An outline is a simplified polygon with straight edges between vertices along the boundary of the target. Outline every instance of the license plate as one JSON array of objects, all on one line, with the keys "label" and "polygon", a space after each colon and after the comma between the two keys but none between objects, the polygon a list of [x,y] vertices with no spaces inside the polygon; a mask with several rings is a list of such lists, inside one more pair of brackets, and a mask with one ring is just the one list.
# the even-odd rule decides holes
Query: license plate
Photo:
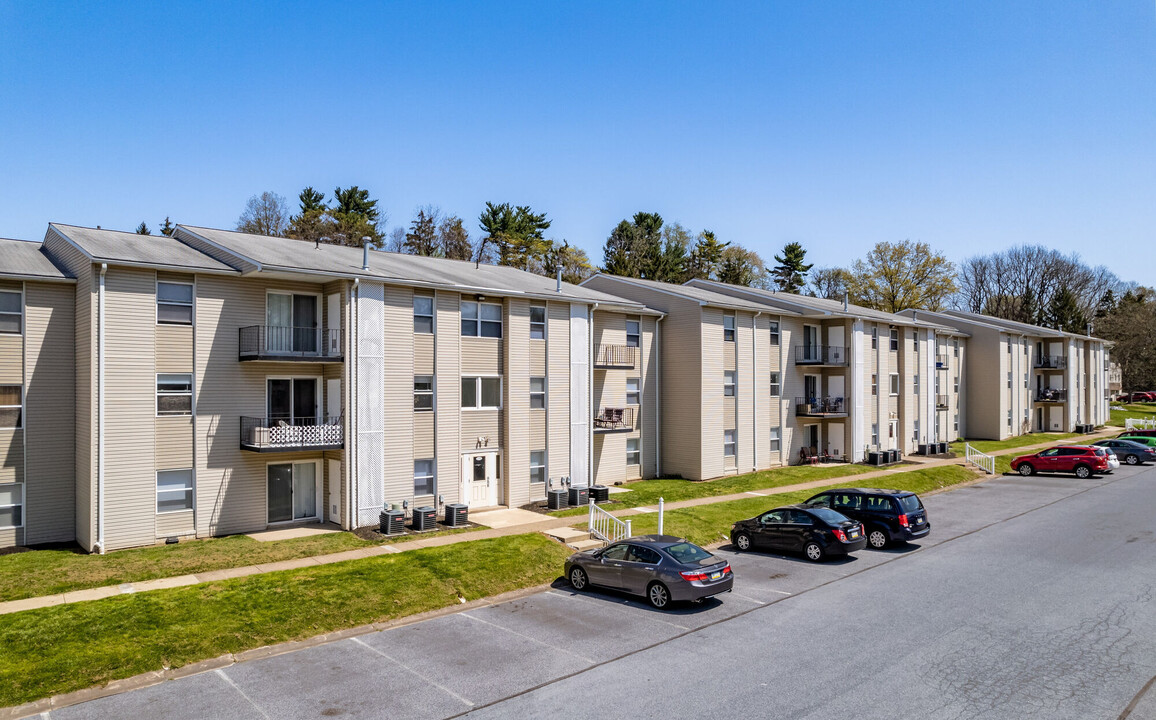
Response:
[{"label": "license plate", "polygon": [[717,580],[721,578],[722,576],[722,572],[715,572],[710,575],[710,579],[713,580]]},{"label": "license plate", "polygon": [[924,520],[923,518],[917,518],[916,520],[916,524],[923,524]]},{"label": "license plate", "polygon": [[857,531],[854,531],[850,532],[849,537],[852,539],[856,539],[859,537],[859,533]]}]

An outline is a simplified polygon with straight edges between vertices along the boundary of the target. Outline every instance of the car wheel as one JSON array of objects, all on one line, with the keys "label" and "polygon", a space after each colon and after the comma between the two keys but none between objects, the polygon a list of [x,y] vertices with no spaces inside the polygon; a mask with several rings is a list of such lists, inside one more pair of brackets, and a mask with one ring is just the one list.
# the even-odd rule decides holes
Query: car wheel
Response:
[{"label": "car wheel", "polygon": [[1019,466],[1018,471],[1022,476],[1030,476],[1034,474],[1034,467],[1028,463],[1024,463]]},{"label": "car wheel", "polygon": [[1126,464],[1131,465],[1135,465],[1139,464],[1139,458],[1135,455],[1127,455],[1125,459]]},{"label": "car wheel", "polygon": [[571,586],[576,590],[582,591],[588,584],[588,577],[584,570],[580,567],[573,567],[570,572],[569,579]]},{"label": "car wheel", "polygon": [[1092,474],[1091,470],[1088,466],[1084,465],[1080,465],[1075,468],[1075,473],[1077,477],[1081,479],[1085,479],[1089,478]]},{"label": "car wheel", "polygon": [[824,552],[822,547],[818,543],[810,542],[805,546],[805,553],[808,559],[814,562],[818,562],[822,560],[824,556]]},{"label": "car wheel", "polygon": [[888,537],[886,532],[880,528],[875,528],[870,530],[867,537],[868,541],[872,548],[877,549],[884,549],[888,543]]},{"label": "car wheel", "polygon": [[655,582],[648,586],[647,591],[647,599],[652,606],[657,609],[664,609],[670,604],[670,595],[666,586],[661,583]]},{"label": "car wheel", "polygon": [[741,551],[748,551],[751,547],[751,539],[748,533],[738,533],[734,539],[734,544],[737,549]]}]

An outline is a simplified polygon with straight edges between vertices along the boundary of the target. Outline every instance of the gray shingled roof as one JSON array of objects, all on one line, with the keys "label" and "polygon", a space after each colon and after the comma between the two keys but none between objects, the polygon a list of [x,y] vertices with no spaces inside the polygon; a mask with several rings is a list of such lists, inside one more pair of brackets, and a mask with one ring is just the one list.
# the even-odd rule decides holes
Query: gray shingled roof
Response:
[{"label": "gray shingled roof", "polygon": [[563,283],[561,292],[556,292],[556,280],[515,268],[482,264],[478,266],[471,262],[379,251],[369,252],[369,270],[362,270],[363,250],[357,247],[323,244],[319,246],[301,240],[263,236],[181,224],[182,229],[202,238],[227,251],[241,256],[268,271],[311,272],[344,277],[374,278],[406,284],[427,285],[469,292],[560,298],[631,308],[642,313],[648,309],[639,303],[577,285]]},{"label": "gray shingled roof", "polygon": [[0,239],[0,277],[34,280],[63,281],[73,280],[72,276],[56,266],[42,250],[40,243],[11,239]]},{"label": "gray shingled roof", "polygon": [[961,311],[947,310],[945,315],[967,321],[972,321],[985,323],[1018,333],[1043,337],[1065,337],[1069,336],[1080,337],[1088,337],[1081,334],[1068,333],[1057,330],[980,314]]},{"label": "gray shingled roof", "polygon": [[[599,273],[596,277],[652,289],[704,303],[709,306],[724,307],[722,308],[767,313],[767,306],[698,287],[687,285],[681,285],[636,278],[631,278]],[[794,315],[798,314],[788,310],[781,313],[788,315]]]},{"label": "gray shingled roof", "polygon": [[139,265],[162,268],[170,268],[202,272],[214,272],[237,273],[235,269],[204,254],[173,238],[162,235],[139,235],[135,233],[81,227],[50,223],[50,227],[71,241],[94,261],[116,264]]}]

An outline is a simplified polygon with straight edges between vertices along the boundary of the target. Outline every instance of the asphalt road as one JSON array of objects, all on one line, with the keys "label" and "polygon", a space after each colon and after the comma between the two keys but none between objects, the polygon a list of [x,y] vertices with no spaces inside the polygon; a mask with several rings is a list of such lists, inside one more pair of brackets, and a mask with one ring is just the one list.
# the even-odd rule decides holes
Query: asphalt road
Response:
[{"label": "asphalt road", "polygon": [[799,558],[720,550],[736,568],[735,591],[716,600],[663,613],[613,593],[573,593],[565,583],[525,598],[235,666],[50,712],[48,718],[257,718],[335,717],[630,718],[737,717],[826,718],[1156,718],[1156,688],[1142,692],[1156,674],[1156,551],[1156,468],[1122,468],[1110,476],[1082,481],[1071,477],[999,478],[925,499],[933,533],[918,544],[816,565]]}]

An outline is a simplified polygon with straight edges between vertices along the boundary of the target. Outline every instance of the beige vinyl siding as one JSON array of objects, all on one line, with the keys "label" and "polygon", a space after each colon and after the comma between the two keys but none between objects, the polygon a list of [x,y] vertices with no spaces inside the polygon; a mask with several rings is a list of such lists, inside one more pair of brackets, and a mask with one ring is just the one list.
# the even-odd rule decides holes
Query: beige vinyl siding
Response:
[{"label": "beige vinyl siding", "polygon": [[570,307],[568,303],[552,302],[547,305],[547,338],[545,343],[548,349],[547,362],[547,404],[548,410],[546,420],[548,444],[542,448],[547,450],[547,478],[555,478],[570,475],[570,439],[571,423],[570,384]]},{"label": "beige vinyl siding", "polygon": [[[384,310],[384,334],[388,340],[384,345],[384,434],[385,438],[384,495],[385,502],[398,502],[413,497],[414,488],[413,483],[415,441],[413,399],[413,379],[414,373],[413,292],[408,288],[387,285],[385,289]],[[361,482],[376,482],[371,478],[360,478]]]},{"label": "beige vinyl siding", "polygon": [[[155,421],[154,435],[155,443],[155,470],[189,468],[193,466],[193,423],[191,417],[158,417]],[[155,330],[155,373],[192,373],[194,369],[193,356],[193,327],[152,323],[147,326]],[[194,282],[194,308],[196,303],[194,276],[181,274],[157,272],[156,282]],[[174,533],[162,533],[158,523],[157,537],[166,537]],[[191,517],[186,521],[191,523]]]},{"label": "beige vinyl siding", "polygon": [[435,428],[435,418],[433,412],[423,411],[421,412],[413,412],[413,457],[423,459],[436,457]]},{"label": "beige vinyl siding", "polygon": [[802,420],[797,415],[795,398],[803,396],[806,368],[798,366],[795,362],[797,347],[801,345],[803,337],[803,319],[795,317],[782,317],[780,325],[780,351],[785,355],[782,374],[783,383],[781,403],[782,413],[782,446],[786,454],[785,460],[787,464],[796,464],[799,460],[799,452],[805,443]]},{"label": "beige vinyl siding", "polygon": [[26,283],[25,293],[26,378],[25,383],[24,433],[27,450],[25,461],[25,543],[32,544],[73,540],[76,532],[75,505],[75,434],[73,430],[76,418],[74,331],[75,288],[70,284]]},{"label": "beige vinyl siding", "polygon": [[657,319],[652,316],[642,316],[640,326],[639,371],[641,398],[640,451],[642,455],[642,462],[638,470],[640,476],[650,478],[655,476],[657,472],[656,466],[658,402],[658,390],[661,380],[658,376],[658,370],[656,336]]},{"label": "beige vinyl siding", "polygon": [[107,550],[154,543],[155,537],[155,457],[154,434],[155,408],[155,348],[145,337],[142,343],[142,318],[154,317],[155,310],[155,275],[152,271],[110,267],[106,274],[105,325],[105,453],[105,536]]},{"label": "beige vinyl siding", "polygon": [[193,330],[192,326],[170,325],[155,325],[156,373],[188,373],[193,371],[192,345],[193,339]]},{"label": "beige vinyl siding", "polygon": [[[494,338],[464,337],[461,341],[461,374],[466,376],[473,375],[500,375],[504,372],[502,340]],[[503,334],[507,329],[503,328]]]},{"label": "beige vinyl siding", "polygon": [[173,416],[169,417],[156,417],[154,435],[155,441],[155,470],[161,470],[189,468],[193,466],[193,425],[192,418],[188,416]]},{"label": "beige vinyl siding", "polygon": [[23,430],[17,429],[0,429],[0,484],[24,482],[24,441]]},{"label": "beige vinyl siding", "polygon": [[460,411],[461,425],[461,447],[463,451],[478,449],[487,449],[494,450],[501,449],[501,410],[472,410],[464,409]]},{"label": "beige vinyl siding", "polygon": [[700,438],[702,450],[701,478],[713,478],[735,469],[729,459],[724,461],[723,450],[724,429],[734,429],[735,417],[733,404],[728,408],[723,393],[725,358],[723,335],[723,310],[703,306],[701,316],[702,379],[699,399],[702,409],[702,422],[696,433]]},{"label": "beige vinyl siding", "polygon": [[413,359],[414,373],[418,375],[433,375],[435,366],[435,335],[420,333],[412,333],[412,321],[411,323],[411,332],[413,339]]},{"label": "beige vinyl siding", "polygon": [[191,536],[195,534],[194,513],[191,509],[183,511],[157,514],[155,520],[155,538],[159,540],[163,538]]},{"label": "beige vinyl siding", "polygon": [[[783,428],[782,389],[777,397],[770,396],[770,372],[780,373],[780,389],[782,385],[782,348],[781,344],[782,318],[774,315],[764,315],[756,319],[755,339],[757,363],[755,367],[755,392],[757,399],[755,442],[759,444],[758,463],[759,469],[779,466],[786,456],[784,450],[787,445],[780,439],[780,451],[771,451],[770,446],[770,428],[779,426],[781,439],[785,428]],[[780,345],[770,345],[770,322],[778,322],[780,329]]]},{"label": "beige vinyl siding", "polygon": [[23,356],[24,352],[23,343],[23,335],[5,334],[0,334],[0,384],[23,384]]},{"label": "beige vinyl siding", "polygon": [[[750,313],[736,313],[736,343],[723,343],[734,346],[736,376],[737,380],[736,396],[737,468],[743,472],[755,469],[755,396],[759,386],[754,375],[753,343],[754,335],[754,315]],[[763,386],[764,390],[758,397],[758,401],[765,405],[767,401],[767,392]],[[768,428],[760,423],[758,431],[764,434]],[[760,358],[765,357],[765,344],[761,349]],[[762,373],[766,382],[766,373]]]},{"label": "beige vinyl siding", "polygon": [[462,411],[460,407],[460,367],[461,349],[460,326],[460,294],[438,290],[435,305],[435,357],[436,443],[437,457],[436,468],[438,492],[444,497],[446,503],[458,502],[461,489]]},{"label": "beige vinyl siding", "polygon": [[[499,486],[504,489],[504,503],[512,507],[519,507],[529,502],[529,433],[532,414],[544,414],[539,410],[531,411],[529,405],[530,377],[529,354],[526,350],[530,343],[529,334],[529,302],[521,299],[512,299],[506,302],[503,333],[506,356],[504,365],[508,369],[503,386],[505,415],[507,419],[506,432],[502,442],[505,471]],[[499,504],[503,504],[503,497],[498,497]]]},{"label": "beige vinyl siding", "polygon": [[545,377],[547,374],[547,340],[534,339],[528,341],[529,367],[531,376],[540,377]]}]

